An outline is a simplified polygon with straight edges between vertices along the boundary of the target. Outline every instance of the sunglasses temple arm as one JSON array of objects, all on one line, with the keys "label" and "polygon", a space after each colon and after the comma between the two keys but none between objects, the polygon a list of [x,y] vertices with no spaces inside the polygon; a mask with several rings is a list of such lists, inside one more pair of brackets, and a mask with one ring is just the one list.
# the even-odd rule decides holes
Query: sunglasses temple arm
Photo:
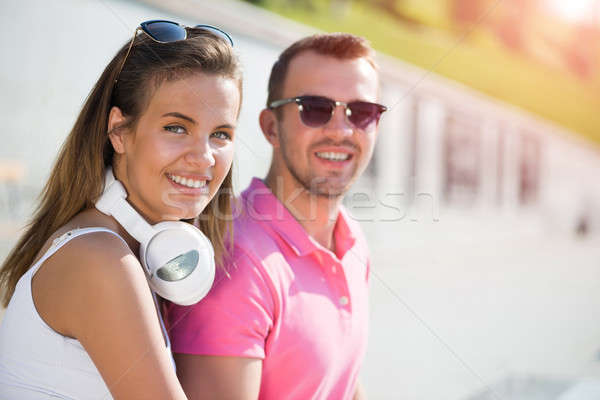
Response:
[{"label": "sunglasses temple arm", "polygon": [[117,82],[120,74],[129,55],[136,37],[140,28],[138,27],[135,31],[132,39],[129,45],[128,49],[124,58],[118,70],[114,83],[116,85]]},{"label": "sunglasses temple arm", "polygon": [[273,109],[289,103],[296,103],[299,105],[300,105],[296,100],[296,98],[290,98],[286,99],[282,99],[274,101],[269,104],[269,108]]}]

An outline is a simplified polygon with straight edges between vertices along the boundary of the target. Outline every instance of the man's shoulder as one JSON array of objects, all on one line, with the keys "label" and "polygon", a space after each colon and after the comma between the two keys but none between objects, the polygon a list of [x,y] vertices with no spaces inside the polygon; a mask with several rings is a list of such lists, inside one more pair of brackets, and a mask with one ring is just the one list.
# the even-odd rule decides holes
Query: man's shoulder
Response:
[{"label": "man's shoulder", "polygon": [[236,217],[233,224],[234,246],[249,251],[260,252],[261,249],[268,248],[273,248],[277,246],[276,240],[273,236],[273,231],[267,226],[266,221],[262,221],[252,216],[244,213]]},{"label": "man's shoulder", "polygon": [[277,234],[271,225],[275,222],[270,214],[260,213],[255,210],[250,203],[247,196],[252,187],[245,190],[237,201],[236,211],[235,209],[233,224],[234,246],[256,254],[278,250],[278,245]]},{"label": "man's shoulder", "polygon": [[290,250],[278,233],[271,225],[273,221],[261,220],[260,216],[242,212],[238,214],[234,220],[232,253],[225,263],[226,269],[234,273],[259,275],[266,281],[277,281],[281,274],[285,274],[289,267],[288,258]]}]

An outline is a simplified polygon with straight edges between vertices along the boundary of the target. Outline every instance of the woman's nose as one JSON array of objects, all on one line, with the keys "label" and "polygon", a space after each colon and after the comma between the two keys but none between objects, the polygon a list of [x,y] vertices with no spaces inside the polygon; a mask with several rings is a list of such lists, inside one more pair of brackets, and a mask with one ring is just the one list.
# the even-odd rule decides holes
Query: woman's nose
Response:
[{"label": "woman's nose", "polygon": [[203,168],[211,167],[215,165],[215,160],[212,147],[210,143],[210,139],[206,138],[203,138],[193,141],[185,156],[185,160],[190,163],[195,164]]}]

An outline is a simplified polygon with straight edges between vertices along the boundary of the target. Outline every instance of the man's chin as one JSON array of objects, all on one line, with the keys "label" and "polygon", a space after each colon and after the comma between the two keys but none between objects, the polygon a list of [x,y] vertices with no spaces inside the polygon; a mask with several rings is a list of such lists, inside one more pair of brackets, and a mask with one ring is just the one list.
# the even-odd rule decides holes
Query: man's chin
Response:
[{"label": "man's chin", "polygon": [[354,180],[352,176],[323,172],[324,176],[315,175],[304,177],[300,174],[295,173],[296,171],[292,169],[289,169],[296,182],[300,184],[303,188],[313,196],[324,197],[332,199],[343,197],[350,188]]},{"label": "man's chin", "polygon": [[340,199],[344,196],[345,192],[343,193],[338,193],[322,192],[318,192],[316,193],[311,193],[314,195],[320,198],[324,198],[331,200],[336,200]]},{"label": "man's chin", "polygon": [[350,186],[349,184],[342,185],[332,184],[325,184],[321,185],[315,186],[310,189],[311,194],[321,197],[326,197],[332,199],[340,198],[344,196],[347,191],[349,190]]}]

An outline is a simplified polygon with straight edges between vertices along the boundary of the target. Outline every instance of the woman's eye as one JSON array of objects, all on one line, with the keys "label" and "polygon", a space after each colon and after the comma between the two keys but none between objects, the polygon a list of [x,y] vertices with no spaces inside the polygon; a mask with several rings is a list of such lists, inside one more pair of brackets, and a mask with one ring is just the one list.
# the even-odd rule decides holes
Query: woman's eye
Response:
[{"label": "woman's eye", "polygon": [[211,136],[215,137],[219,139],[227,140],[231,140],[231,136],[229,133],[222,131],[216,131],[218,132],[213,132]]},{"label": "woman's eye", "polygon": [[164,129],[170,132],[178,134],[182,134],[186,133],[186,131],[184,127],[177,125],[172,125],[168,126],[165,126]]}]

